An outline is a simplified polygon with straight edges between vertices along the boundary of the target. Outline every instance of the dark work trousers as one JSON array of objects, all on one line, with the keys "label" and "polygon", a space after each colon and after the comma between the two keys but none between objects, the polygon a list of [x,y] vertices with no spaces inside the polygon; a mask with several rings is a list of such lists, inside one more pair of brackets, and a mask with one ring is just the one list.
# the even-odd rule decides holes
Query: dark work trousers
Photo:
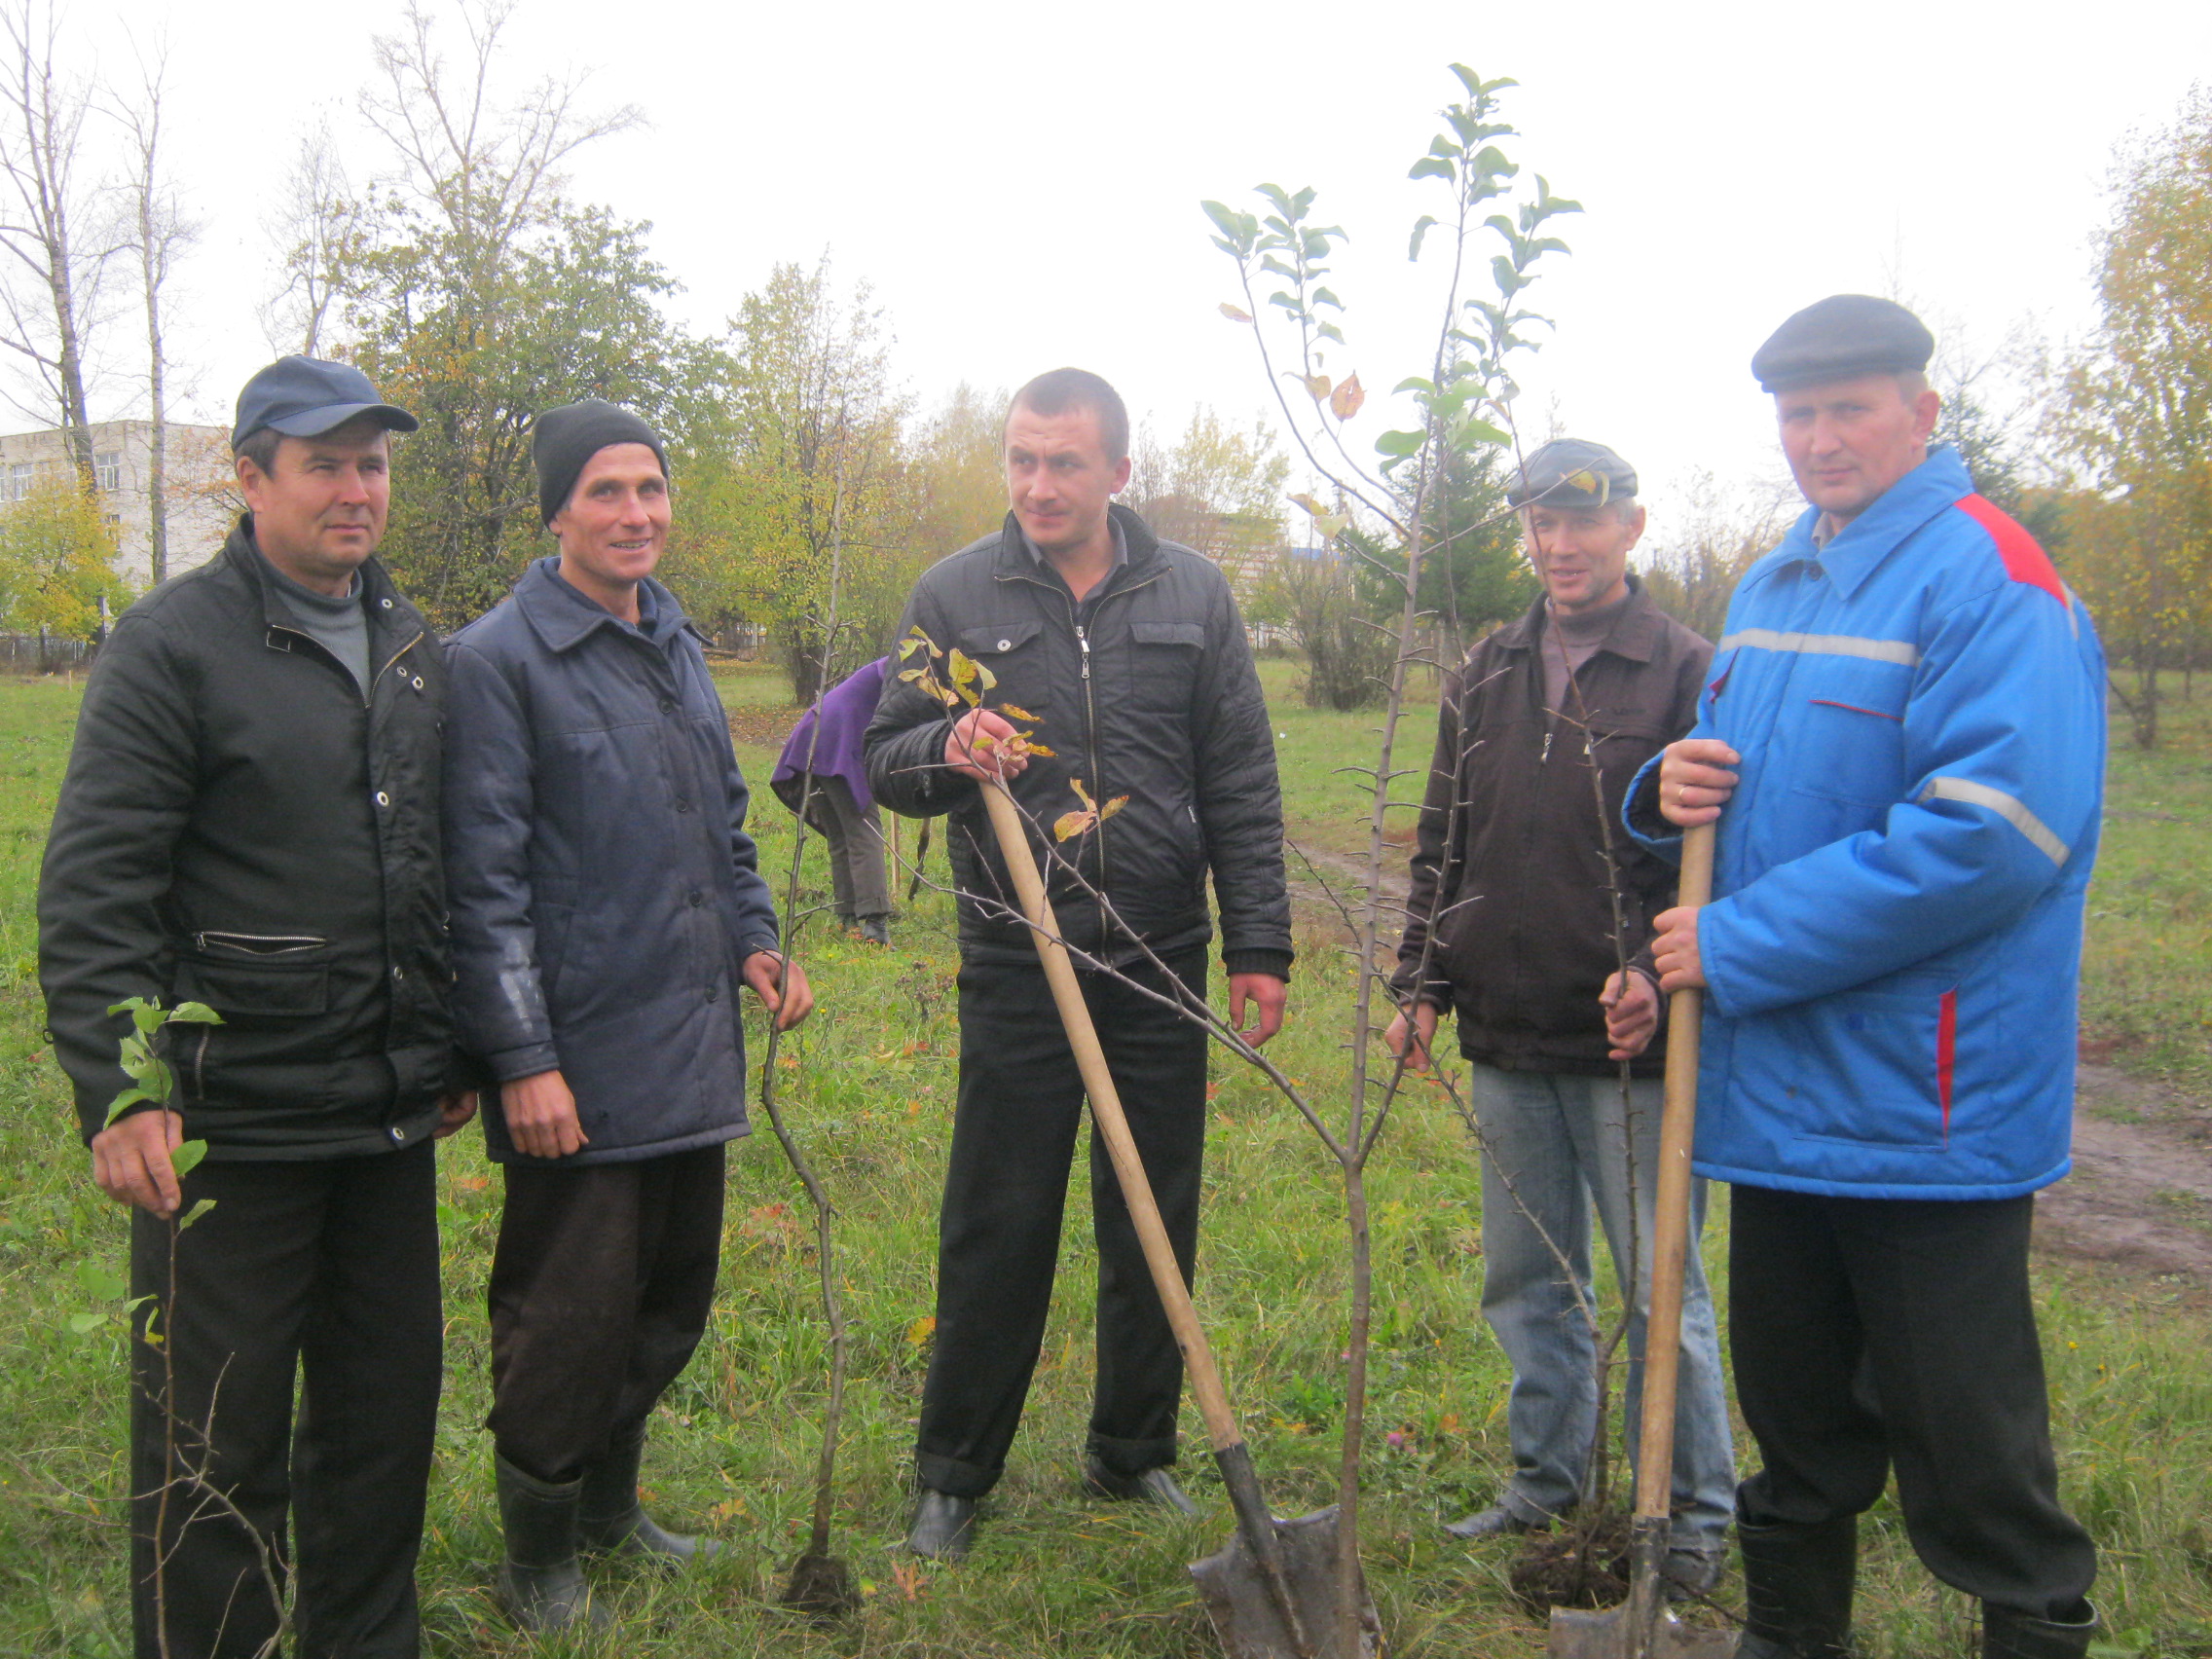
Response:
[{"label": "dark work trousers", "polygon": [[1878,1500],[1893,1463],[1907,1532],[1924,1565],[1947,1585],[2038,1619],[2073,1620],[2095,1575],[2093,1544],[2058,1504],[2045,1378],[2027,1273],[2034,1198],[1955,1201],[1845,1198],[1736,1185],[1732,1196],[1731,1339],[1740,1404],[1765,1463],[1739,1491],[1739,1516],[1747,1525],[1814,1524],[1862,1512]]},{"label": "dark work trousers", "polygon": [[720,1144],[656,1158],[579,1166],[504,1162],[504,1204],[489,1288],[494,1403],[488,1422],[498,1455],[523,1472],[549,1483],[565,1483],[605,1453],[615,1432],[639,1425],[689,1360],[705,1330],[715,1291],[723,1209],[724,1148]]},{"label": "dark work trousers", "polygon": [[872,803],[863,809],[843,777],[817,776],[807,823],[822,832],[828,843],[832,881],[832,909],[839,920],[847,923],[892,913],[880,809]]},{"label": "dark work trousers", "polygon": [[[1053,1283],[1068,1175],[1086,1093],[1040,964],[963,964],[959,976],[961,1048],[959,1093],[940,1217],[937,1326],[920,1419],[917,1465],[923,1486],[957,1495],[977,1497],[996,1484],[1012,1443],[1040,1350]],[[1102,1139],[1092,1132],[1090,1177],[1097,1253],[1096,1384],[1087,1448],[1118,1474],[1134,1474],[1174,1461],[1183,1364]],[[1085,995],[1186,1283],[1194,1272],[1204,1133],[1205,1036],[1200,1028],[1104,974],[1083,973]],[[1178,978],[1201,991],[1206,960],[1201,947],[1166,959]],[[1157,970],[1137,970],[1158,985]]]},{"label": "dark work trousers", "polygon": [[[294,1576],[294,1652],[301,1659],[402,1659],[420,1651],[415,1579],[441,1377],[442,1332],[433,1150],[427,1142],[401,1152],[332,1160],[202,1162],[183,1182],[186,1206],[212,1198],[215,1206],[177,1235],[175,1295],[169,1300],[169,1226],[133,1210],[131,1291],[169,1303],[159,1318],[174,1372],[173,1415],[163,1410],[164,1347],[132,1344],[133,1611],[137,1659],[161,1654],[156,1618],[166,1624],[168,1659],[240,1659],[261,1652],[278,1629],[264,1551],[277,1580]],[[165,1557],[157,1583],[157,1527]]]}]

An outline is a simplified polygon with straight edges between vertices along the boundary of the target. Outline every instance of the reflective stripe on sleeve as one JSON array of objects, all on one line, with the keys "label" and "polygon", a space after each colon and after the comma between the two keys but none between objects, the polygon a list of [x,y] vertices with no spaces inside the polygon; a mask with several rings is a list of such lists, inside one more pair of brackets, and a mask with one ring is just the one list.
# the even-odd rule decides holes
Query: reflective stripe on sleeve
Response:
[{"label": "reflective stripe on sleeve", "polygon": [[1782,652],[1847,656],[1912,667],[1919,662],[1919,651],[1911,642],[1849,636],[1787,633],[1753,627],[1724,637],[1715,648],[1718,654],[1740,646]]},{"label": "reflective stripe on sleeve", "polygon": [[2062,867],[2070,856],[2070,847],[2058,837],[2017,797],[1999,790],[1962,778],[1939,776],[1930,781],[1918,799],[1944,798],[1985,807],[2014,826],[2035,847]]}]

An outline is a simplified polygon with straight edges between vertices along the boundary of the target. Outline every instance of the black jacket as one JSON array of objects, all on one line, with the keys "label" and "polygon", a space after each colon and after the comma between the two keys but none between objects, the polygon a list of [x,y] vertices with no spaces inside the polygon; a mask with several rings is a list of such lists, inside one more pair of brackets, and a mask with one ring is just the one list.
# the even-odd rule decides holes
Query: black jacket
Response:
[{"label": "black jacket", "polygon": [[158,586],[126,611],[92,670],[44,862],[40,893],[41,973],[57,1055],[71,1077],[87,1140],[128,1082],[116,1055],[128,1020],[105,1010],[131,995],[206,1002],[226,1023],[176,1027],[168,1048],[187,1136],[207,1138],[210,1158],[290,1159],[350,1155],[410,1146],[430,1132],[453,1069],[439,839],[439,747],[445,673],[435,638],[373,559],[360,568],[370,624],[372,682],[367,703],[350,671],[313,640],[279,597],[252,541],[249,515],[212,562]]},{"label": "black jacket", "polygon": [[[956,646],[997,677],[988,703],[1035,715],[1034,736],[1055,754],[1033,757],[1013,785],[1016,802],[1044,827],[1082,805],[1072,781],[1078,779],[1098,802],[1128,796],[1118,815],[1058,848],[1156,952],[1202,944],[1211,935],[1203,883],[1211,870],[1228,970],[1287,975],[1292,956],[1274,743],[1241,620],[1222,571],[1200,554],[1158,539],[1132,511],[1114,506],[1128,556],[1080,608],[1060,576],[1031,556],[1011,514],[1001,530],[932,567],[915,586],[900,633],[919,627],[944,652]],[[909,683],[891,679],[866,736],[869,788],[881,802],[909,817],[947,813],[963,954],[975,961],[1036,960],[976,785],[943,767],[948,712]],[[1138,953],[1040,839],[1038,856],[1064,937],[1074,947],[1118,963]]]},{"label": "black jacket", "polygon": [[[579,1164],[643,1159],[722,1142],[746,1132],[744,1040],[738,996],[743,961],[756,951],[778,949],[777,918],[745,824],[750,798],[698,641],[665,586],[645,583],[643,628],[623,622],[561,578],[551,558],[528,568],[509,600],[458,633],[447,646],[453,684],[447,751],[447,845],[457,1005],[464,1044],[503,1082],[559,1067],[571,1090],[589,1146],[563,1161]],[[496,1100],[482,1113],[493,1157],[516,1160]]]},{"label": "black jacket", "polygon": [[[1578,670],[1564,712],[1544,708],[1545,600],[1482,642],[1444,685],[1436,745],[1419,821],[1396,986],[1456,1012],[1462,1052],[1498,1069],[1602,1074],[1612,1070],[1598,995],[1617,963],[1605,837],[1619,872],[1627,955],[1643,952],[1654,915],[1672,904],[1677,871],[1620,829],[1622,794],[1644,761],[1690,727],[1712,646],[1665,614],[1632,576],[1633,599],[1602,645]],[[1656,1075],[1664,1061],[1656,1043],[1636,1064],[1639,1075]],[[1592,776],[1593,762],[1604,793],[1603,818]],[[1422,974],[1433,914],[1435,939]]]}]

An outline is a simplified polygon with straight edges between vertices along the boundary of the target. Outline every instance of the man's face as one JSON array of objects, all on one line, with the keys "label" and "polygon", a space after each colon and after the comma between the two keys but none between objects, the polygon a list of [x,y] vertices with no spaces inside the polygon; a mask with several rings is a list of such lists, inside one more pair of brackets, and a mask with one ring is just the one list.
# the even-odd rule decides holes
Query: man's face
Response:
[{"label": "man's face", "polygon": [[568,502],[549,525],[559,541],[564,575],[586,577],[582,584],[613,588],[632,587],[654,570],[663,551],[671,520],[671,494],[654,452],[642,442],[610,445],[596,452],[582,468]]},{"label": "man's face", "polygon": [[354,571],[374,552],[386,529],[389,498],[389,434],[374,422],[363,419],[312,437],[282,437],[267,473],[243,456],[236,463],[237,478],[254,518],[254,537],[261,551],[276,569],[307,586],[333,592],[345,592]]},{"label": "man's face", "polygon": [[1896,374],[1874,373],[1850,380],[1786,390],[1775,394],[1782,443],[1793,475],[1807,500],[1842,523],[1852,521],[1923,460],[1941,401],[1936,392],[1924,387],[1911,390]]},{"label": "man's face", "polygon": [[1111,498],[1125,485],[1131,472],[1129,459],[1108,460],[1096,412],[1079,407],[1059,415],[1045,416],[1018,405],[1011,413],[1006,426],[1004,455],[1010,504],[1023,532],[1047,556],[1081,551],[1105,531]]},{"label": "man's face", "polygon": [[1612,503],[1599,508],[1541,504],[1523,510],[1526,550],[1555,610],[1569,614],[1604,607],[1625,596],[1627,559],[1645,528],[1645,510],[1638,503]]}]

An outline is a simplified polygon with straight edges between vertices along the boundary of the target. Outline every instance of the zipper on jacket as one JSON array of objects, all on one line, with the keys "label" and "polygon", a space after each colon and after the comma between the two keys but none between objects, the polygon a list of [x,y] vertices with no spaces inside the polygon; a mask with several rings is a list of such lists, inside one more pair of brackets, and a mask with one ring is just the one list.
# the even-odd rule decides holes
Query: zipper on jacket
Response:
[{"label": "zipper on jacket", "polygon": [[329,941],[321,936],[265,935],[210,930],[203,930],[190,936],[201,950],[207,951],[217,946],[256,956],[274,956],[316,949],[326,945]]}]

